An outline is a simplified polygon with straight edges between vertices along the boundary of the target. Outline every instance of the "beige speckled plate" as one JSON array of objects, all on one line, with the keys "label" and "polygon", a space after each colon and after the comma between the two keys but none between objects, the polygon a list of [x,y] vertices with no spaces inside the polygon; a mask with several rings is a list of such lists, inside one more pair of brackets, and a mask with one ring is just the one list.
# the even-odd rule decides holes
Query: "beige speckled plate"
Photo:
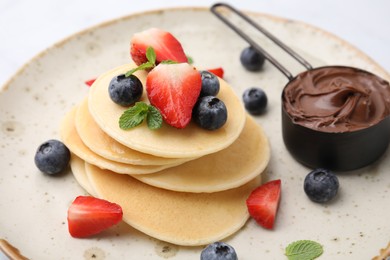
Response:
[{"label": "beige speckled plate", "polygon": [[[125,225],[121,224],[93,238],[87,239],[74,239],[68,234],[66,220],[67,208],[76,196],[85,193],[70,173],[55,178],[42,175],[34,166],[33,159],[36,148],[41,142],[51,138],[59,138],[58,126],[66,111],[83,99],[88,91],[83,82],[112,68],[129,61],[129,39],[134,32],[153,26],[157,26],[173,32],[182,42],[187,53],[193,57],[197,66],[201,68],[224,66],[226,79],[240,96],[247,87],[258,85],[267,92],[269,99],[268,113],[255,119],[262,125],[269,137],[272,153],[270,164],[263,177],[267,179],[282,178],[282,198],[274,231],[264,230],[250,220],[243,229],[226,241],[236,248],[240,259],[285,259],[284,249],[290,242],[301,239],[313,239],[324,245],[324,255],[319,259],[372,259],[389,241],[390,167],[389,152],[378,162],[364,169],[349,173],[339,174],[341,186],[339,198],[327,206],[311,203],[302,190],[303,179],[309,170],[294,161],[286,150],[282,141],[280,115],[280,94],[287,79],[268,63],[261,73],[248,73],[239,64],[239,53],[247,45],[205,9],[187,8],[155,11],[118,19],[87,30],[70,37],[43,52],[22,68],[4,87],[0,95],[0,213],[0,237],[5,239],[19,249],[23,255],[36,259],[100,259],[161,259],[166,256],[172,259],[198,259],[202,248],[190,248],[174,246],[152,239]],[[370,59],[347,43],[323,31],[303,23],[252,13],[253,17],[309,60],[313,65],[338,64],[357,66],[389,79],[389,75]],[[275,55],[295,73],[303,69],[278,51]],[[268,48],[271,44],[258,36],[260,43]]]}]

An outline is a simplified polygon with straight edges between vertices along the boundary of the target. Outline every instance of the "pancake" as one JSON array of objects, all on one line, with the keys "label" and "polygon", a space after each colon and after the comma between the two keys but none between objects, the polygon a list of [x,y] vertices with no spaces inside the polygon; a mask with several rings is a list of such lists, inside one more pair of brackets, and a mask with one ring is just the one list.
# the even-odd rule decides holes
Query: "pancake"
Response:
[{"label": "pancake", "polygon": [[[128,64],[113,69],[101,75],[90,88],[88,104],[90,112],[95,121],[105,133],[124,145],[132,149],[145,153],[161,157],[176,158],[194,158],[219,151],[232,144],[242,131],[245,121],[245,111],[240,100],[235,94],[230,86],[220,78],[220,91],[217,96],[226,104],[228,112],[228,119],[224,126],[217,130],[213,131],[205,130],[191,122],[185,129],[177,129],[165,123],[159,130],[149,130],[145,122],[142,124],[130,130],[123,130],[119,128],[118,122],[121,115],[127,109],[114,103],[110,98],[108,92],[108,87],[111,80],[114,76],[125,73],[130,69],[134,67],[134,64]],[[144,71],[137,71],[135,74],[145,86],[145,82],[147,73]],[[145,91],[141,100],[148,103]]]},{"label": "pancake", "polygon": [[96,196],[96,194],[89,182],[85,169],[85,162],[74,154],[72,154],[70,164],[71,170],[76,180],[83,189],[87,191],[90,195],[95,196]]},{"label": "pancake", "polygon": [[76,114],[75,123],[77,131],[84,144],[95,153],[109,160],[124,163],[138,165],[169,165],[183,163],[191,159],[182,159],[158,157],[136,151],[125,146],[114,140],[103,131],[100,128],[96,123],[90,114],[88,108],[88,99],[85,99],[79,106]]},{"label": "pancake", "polygon": [[252,118],[248,116],[244,129],[236,141],[227,148],[214,154],[208,155],[181,165],[152,174],[133,176],[139,180],[150,185],[171,190],[186,192],[213,192],[225,190],[237,187],[246,183],[261,173],[266,167],[269,161],[270,155],[270,150],[267,138],[259,125]]},{"label": "pancake", "polygon": [[83,143],[76,130],[75,125],[75,117],[77,108],[73,108],[70,112],[67,113],[61,125],[60,130],[60,134],[63,142],[69,149],[73,153],[85,161],[92,164],[104,169],[108,169],[117,173],[124,174],[146,174],[155,172],[160,171],[169,167],[175,166],[178,164],[171,165],[153,166],[125,164],[108,160],[98,155],[93,152]]},{"label": "pancake", "polygon": [[158,188],[145,184],[127,175],[115,174],[86,163],[86,171],[90,183],[100,198],[119,204],[123,210],[123,220],[130,225],[150,236],[174,244],[186,246],[194,246],[205,245],[223,239],[239,230],[245,224],[249,217],[245,201],[253,189],[259,185],[259,179],[257,178],[238,188],[216,193],[181,193]]}]

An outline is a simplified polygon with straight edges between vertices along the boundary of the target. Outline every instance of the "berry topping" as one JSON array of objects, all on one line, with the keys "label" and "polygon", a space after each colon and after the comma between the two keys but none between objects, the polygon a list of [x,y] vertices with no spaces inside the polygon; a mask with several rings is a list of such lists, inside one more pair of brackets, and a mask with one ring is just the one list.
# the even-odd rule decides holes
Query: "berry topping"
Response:
[{"label": "berry topping", "polygon": [[106,229],[107,229],[121,221],[123,214],[122,209],[119,205],[100,199],[89,196],[80,196],[75,199],[71,205],[68,210],[68,225],[69,233],[74,237],[81,238],[91,236],[97,234]]},{"label": "berry topping", "polygon": [[202,83],[200,73],[192,66],[187,63],[167,64],[161,63],[152,70],[148,75],[146,81],[146,89],[150,103],[160,111],[165,122],[174,127],[179,128],[185,128],[191,120],[192,110],[199,96]]},{"label": "berry topping", "polygon": [[237,260],[238,258],[236,253],[233,247],[223,242],[215,242],[209,245],[202,251],[200,259],[203,260]]},{"label": "berry topping", "polygon": [[146,52],[148,47],[152,47],[156,53],[156,64],[158,64],[162,61],[167,60],[171,60],[179,63],[188,61],[186,56],[180,43],[171,33],[156,28],[152,28],[147,30],[134,34],[131,40],[131,46],[130,53],[133,60],[138,66],[146,62],[147,62]]},{"label": "berry topping", "polygon": [[204,96],[206,97],[201,97],[195,106],[193,110],[193,117],[195,122],[201,127],[208,130],[215,130],[220,128],[226,123],[228,114],[227,113],[227,109],[223,101],[213,96]]},{"label": "berry topping", "polygon": [[108,89],[110,97],[112,101],[119,105],[124,106],[128,106],[132,105],[141,98],[143,91],[143,87],[141,82],[135,75],[131,75],[127,77],[123,74],[122,74],[113,78],[110,83]]},{"label": "berry topping", "polygon": [[252,218],[254,218],[257,223],[265,228],[269,229],[273,228],[276,215],[280,199],[281,191],[281,182],[279,179],[277,180],[270,181],[260,186],[253,191],[252,192],[246,201],[248,211]]},{"label": "berry topping", "polygon": [[216,96],[218,93],[220,88],[220,84],[218,78],[214,74],[209,72],[210,71],[201,71],[200,74],[201,74],[202,84],[200,96]]},{"label": "berry topping", "polygon": [[326,169],[319,168],[310,172],[306,177],[304,181],[304,190],[307,195],[312,201],[320,203],[324,203],[329,201],[335,197],[338,191],[339,186],[339,182],[337,176],[332,172]]},{"label": "berry topping", "polygon": [[264,112],[267,106],[268,99],[267,98],[266,94],[262,89],[253,87],[248,89],[243,93],[243,99],[244,105],[246,109],[250,114],[254,115],[258,115]]},{"label": "berry topping", "polygon": [[222,67],[218,67],[219,68],[217,68],[210,69],[206,70],[221,78],[223,78],[224,74],[224,71]]},{"label": "berry topping", "polygon": [[240,56],[240,60],[242,64],[247,70],[252,71],[260,71],[263,66],[265,59],[264,55],[252,47],[247,47],[242,51]]},{"label": "berry topping", "polygon": [[70,152],[68,148],[61,142],[57,140],[48,140],[39,146],[36,152],[34,160],[36,165],[38,169],[44,173],[52,175],[57,174],[65,170],[69,164],[70,158]]},{"label": "berry topping", "polygon": [[95,78],[88,80],[84,82],[86,85],[90,87],[90,85],[91,87],[94,82],[95,82],[96,78]]}]

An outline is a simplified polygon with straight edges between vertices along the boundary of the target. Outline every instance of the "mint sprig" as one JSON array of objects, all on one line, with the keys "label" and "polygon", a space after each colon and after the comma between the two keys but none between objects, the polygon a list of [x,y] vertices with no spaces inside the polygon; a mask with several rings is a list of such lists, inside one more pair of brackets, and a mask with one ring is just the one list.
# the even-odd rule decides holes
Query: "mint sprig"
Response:
[{"label": "mint sprig", "polygon": [[148,47],[146,51],[146,57],[148,61],[142,64],[137,67],[130,70],[125,73],[125,77],[128,77],[137,71],[141,70],[145,70],[154,68],[156,65],[155,66],[156,60],[156,54],[153,48],[152,47]]},{"label": "mint sprig", "polygon": [[[152,48],[154,47],[149,46],[146,51],[146,53],[145,55],[148,61],[142,64],[137,67],[130,70],[125,73],[125,77],[128,77],[137,71],[144,70],[153,69],[156,65],[156,54],[154,49]],[[173,60],[165,60],[160,62],[160,63],[165,64],[175,64],[179,63]],[[193,63],[193,59],[189,56],[187,56],[188,61],[189,65]]]},{"label": "mint sprig", "polygon": [[136,102],[134,106],[131,107],[124,111],[119,120],[119,127],[124,130],[127,130],[135,127],[139,125],[146,119],[147,124],[149,129],[155,130],[161,127],[163,119],[160,113],[154,106],[146,104],[145,102]]},{"label": "mint sprig", "polygon": [[189,64],[193,64],[194,62],[193,58],[191,56],[187,55],[186,55],[188,63]]},{"label": "mint sprig", "polygon": [[179,63],[173,60],[165,60],[160,62],[162,64],[177,64]]},{"label": "mint sprig", "polygon": [[146,51],[146,57],[148,61],[149,62],[153,64],[157,63],[156,62],[156,54],[153,48],[149,46]]},{"label": "mint sprig", "polygon": [[300,240],[291,243],[287,246],[285,250],[285,254],[288,258],[290,260],[312,260],[320,256],[323,252],[323,246],[318,243],[314,241],[308,240]]}]

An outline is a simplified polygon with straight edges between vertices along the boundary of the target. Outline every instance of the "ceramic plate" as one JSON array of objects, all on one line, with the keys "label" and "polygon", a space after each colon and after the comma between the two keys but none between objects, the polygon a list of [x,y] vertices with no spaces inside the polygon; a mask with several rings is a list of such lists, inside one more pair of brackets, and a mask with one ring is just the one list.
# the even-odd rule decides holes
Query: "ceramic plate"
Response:
[{"label": "ceramic plate", "polygon": [[[226,241],[235,247],[240,259],[285,259],[284,249],[290,242],[303,239],[316,240],[324,246],[324,253],[321,259],[371,259],[389,242],[390,166],[389,153],[385,154],[379,161],[361,170],[339,174],[341,188],[337,199],[329,204],[323,205],[312,203],[303,192],[303,180],[309,170],[295,161],[286,150],[281,135],[281,107],[280,96],[287,79],[269,63],[259,73],[251,73],[244,70],[239,61],[240,51],[248,45],[224,25],[206,9],[183,8],[154,11],[121,18],[100,25],[76,34],[56,44],[34,58],[16,73],[3,88],[0,94],[0,192],[0,237],[5,239],[19,249],[23,255],[33,259],[199,259],[202,247],[180,247],[153,239],[122,223],[99,235],[88,239],[74,239],[68,234],[66,217],[68,206],[76,196],[86,194],[76,181],[70,172],[57,177],[51,177],[41,174],[35,167],[33,159],[37,146],[48,139],[59,138],[58,126],[65,113],[84,98],[88,91],[83,82],[119,65],[129,62],[129,40],[133,33],[152,27],[160,27],[173,33],[182,43],[186,51],[194,60],[197,68],[202,69],[222,66],[225,70],[225,79],[232,85],[239,97],[247,87],[258,86],[266,90],[269,100],[268,113],[255,118],[263,126],[270,140],[272,151],[272,159],[264,175],[266,180],[281,178],[282,182],[282,197],[274,231],[266,230],[260,227],[252,220],[248,221],[244,228]],[[390,76],[369,58],[344,41],[319,29],[303,23],[250,12],[253,18],[271,31],[315,66],[331,64],[352,65],[375,73],[389,80]],[[249,33],[263,46],[272,53],[294,74],[304,69],[258,34],[249,29]]]}]

